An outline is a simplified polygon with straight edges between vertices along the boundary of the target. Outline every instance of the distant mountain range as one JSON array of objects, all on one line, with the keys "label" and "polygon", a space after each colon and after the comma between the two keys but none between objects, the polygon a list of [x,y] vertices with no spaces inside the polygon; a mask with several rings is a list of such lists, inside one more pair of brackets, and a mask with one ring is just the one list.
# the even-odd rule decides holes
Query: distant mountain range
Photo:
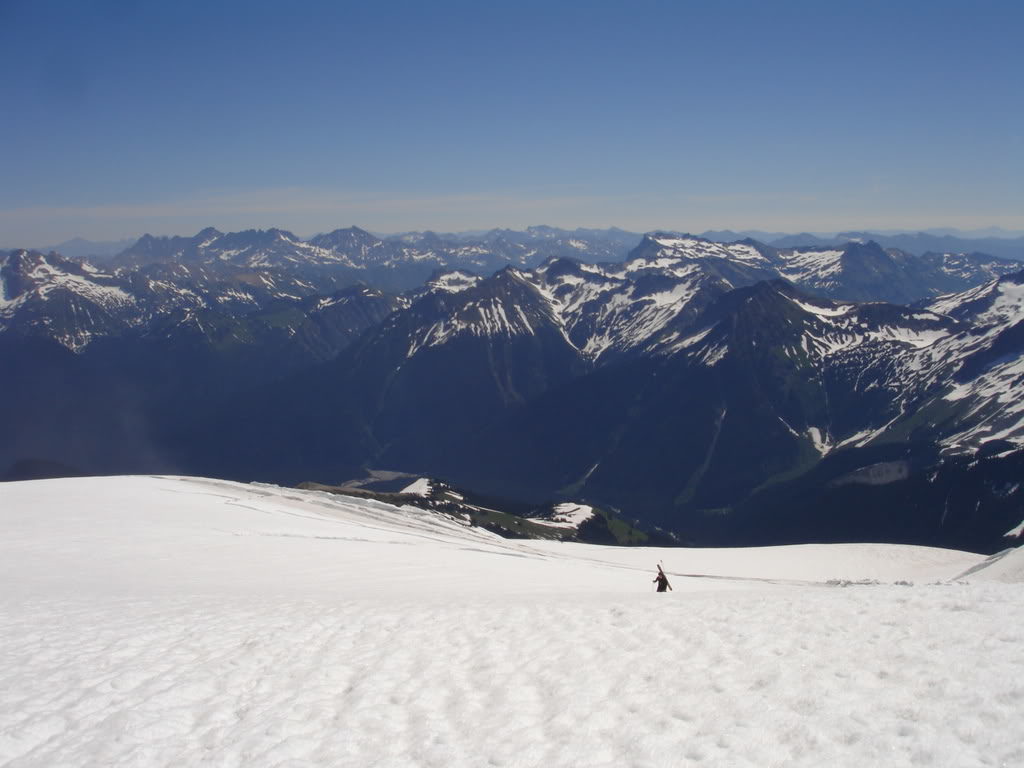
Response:
[{"label": "distant mountain range", "polygon": [[[970,230],[962,230],[955,228],[931,228],[923,230],[896,229],[888,230],[852,230],[872,235],[870,239],[899,235],[912,235],[921,234],[931,236],[949,236],[962,239],[985,239],[989,238],[1012,239],[1024,237],[1024,230],[1009,230],[997,226]],[[713,240],[727,242],[747,238],[752,238],[768,243],[772,243],[783,238],[794,236],[794,233],[763,231],[765,230],[710,230],[703,232],[700,236]],[[809,235],[822,239],[831,239],[841,235],[836,232],[826,233],[818,232]]]},{"label": "distant mountain range", "polygon": [[648,233],[623,255],[628,233],[532,228],[525,232],[494,231],[468,239],[421,232],[384,240],[353,226],[304,241],[282,230],[223,233],[209,228],[192,237],[143,238],[104,264],[18,250],[0,256],[0,357],[6,364],[0,467],[29,459],[91,472],[177,472],[288,483],[307,481],[334,484],[374,466],[432,476],[489,494],[527,500],[578,499],[674,531],[692,543],[778,543],[783,541],[879,539],[991,550],[1021,519],[1024,407],[1016,393],[1024,372],[1024,275],[1018,262],[971,253],[912,254],[871,241],[785,249],[749,239],[728,244],[676,233]]},{"label": "distant mountain range", "polygon": [[1004,232],[998,235],[992,234],[995,230],[981,230],[971,233],[962,233],[956,230],[932,230],[924,232],[892,232],[852,231],[830,235],[771,233],[756,231],[733,232],[728,230],[704,232],[701,236],[707,239],[722,242],[732,242],[746,238],[752,238],[779,248],[802,247],[840,247],[849,242],[875,242],[886,248],[896,248],[914,255],[923,255],[927,253],[981,253],[1019,261],[1024,260],[1024,234]]},{"label": "distant mountain range", "polygon": [[[780,248],[811,246],[841,246],[849,242],[876,242],[886,248],[898,248],[914,255],[929,253],[981,253],[1024,262],[1024,231],[1013,231],[990,227],[966,231],[953,228],[940,228],[921,231],[903,230],[857,230],[835,233],[791,233],[756,230],[707,230],[698,237],[717,242],[728,243],[749,239]],[[636,246],[643,235],[617,228],[565,230],[547,226],[534,226],[522,231],[498,229],[451,233],[413,232],[388,235],[370,235],[381,242],[402,242],[415,245],[430,241],[448,243],[450,248],[457,244],[494,244],[502,241],[528,246],[548,241],[549,247],[540,249],[545,256],[574,254],[570,251],[555,253],[550,246],[551,241],[561,241],[563,247],[570,240],[582,241],[592,249],[587,255],[594,256],[597,251],[604,251],[615,259],[622,258]],[[97,263],[110,259],[136,245],[135,240],[99,241],[74,238],[54,246],[29,248],[46,253],[53,251],[70,258],[89,259]],[[329,240],[334,232],[309,238],[309,242]],[[180,241],[180,238],[156,238],[144,235],[143,240]],[[297,242],[297,237],[288,233]]]},{"label": "distant mountain range", "polygon": [[643,236],[627,251],[631,236],[620,230],[561,230],[539,226],[520,232],[496,229],[475,239],[447,238],[427,231],[383,240],[355,226],[302,240],[291,233],[277,229],[224,233],[209,227],[191,237],[143,237],[105,263],[22,250],[9,252],[2,263],[3,293],[0,305],[0,332],[47,336],[76,351],[100,337],[167,335],[170,329],[204,322],[229,326],[317,296],[326,297],[357,284],[393,294],[414,292],[433,275],[448,271],[484,277],[507,266],[531,270],[553,259],[567,258],[593,264],[618,264],[627,256],[631,271],[656,275],[658,265],[699,258],[703,269],[731,285],[781,277],[822,297],[907,303],[971,287],[1020,268],[1018,262],[978,254],[930,253],[920,256],[855,240],[840,246],[781,248],[750,240],[722,244],[688,235],[659,233]]}]

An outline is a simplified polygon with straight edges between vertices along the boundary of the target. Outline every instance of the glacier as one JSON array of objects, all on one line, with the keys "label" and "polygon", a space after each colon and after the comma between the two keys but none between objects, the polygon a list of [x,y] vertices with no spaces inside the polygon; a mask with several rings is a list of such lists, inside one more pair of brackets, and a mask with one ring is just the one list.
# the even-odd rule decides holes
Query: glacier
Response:
[{"label": "glacier", "polygon": [[[108,765],[329,766],[706,766],[1019,765],[1023,762],[1024,632],[1013,618],[1024,608],[1024,550],[1012,549],[995,557],[924,547],[872,544],[810,545],[748,549],[639,549],[504,539],[435,512],[273,486],[163,476],[85,478],[0,484],[0,764],[11,767]],[[651,579],[662,561],[675,591],[656,595]]]}]

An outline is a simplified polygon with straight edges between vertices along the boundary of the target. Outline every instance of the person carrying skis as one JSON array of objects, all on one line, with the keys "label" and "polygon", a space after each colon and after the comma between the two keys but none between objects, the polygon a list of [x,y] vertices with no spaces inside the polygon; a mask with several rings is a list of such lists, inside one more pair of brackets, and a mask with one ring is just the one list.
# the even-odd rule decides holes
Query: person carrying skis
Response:
[{"label": "person carrying skis", "polygon": [[657,592],[662,592],[671,591],[672,588],[660,564],[658,566],[658,574],[653,581],[657,583]]}]

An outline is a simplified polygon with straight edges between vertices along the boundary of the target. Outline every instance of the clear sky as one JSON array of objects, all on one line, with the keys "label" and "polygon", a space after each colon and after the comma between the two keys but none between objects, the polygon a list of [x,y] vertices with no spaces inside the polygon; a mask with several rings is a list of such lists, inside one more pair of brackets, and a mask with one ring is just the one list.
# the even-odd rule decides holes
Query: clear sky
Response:
[{"label": "clear sky", "polygon": [[646,2],[416,1],[319,2],[71,0],[0,0],[0,246],[48,245],[76,235],[107,240],[142,234],[193,234],[207,224],[225,230],[277,226],[305,235],[353,224],[377,231],[469,229],[536,224],[701,231],[712,228],[818,231],[870,228],[1024,226],[1024,2],[923,0]]}]

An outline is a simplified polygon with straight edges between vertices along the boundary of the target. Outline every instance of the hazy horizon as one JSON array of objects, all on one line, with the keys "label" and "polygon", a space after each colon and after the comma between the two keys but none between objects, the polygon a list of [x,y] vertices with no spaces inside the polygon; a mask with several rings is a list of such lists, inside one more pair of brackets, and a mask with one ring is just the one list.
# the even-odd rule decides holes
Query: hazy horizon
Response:
[{"label": "hazy horizon", "polygon": [[[962,239],[1011,239],[1024,238],[1024,230],[1008,230],[997,227],[969,230],[962,230],[954,228],[936,228],[921,230],[906,228],[879,230],[855,227],[829,231],[794,230],[787,232],[771,232],[749,228],[724,227],[712,229],[708,228],[687,232],[700,237],[708,233],[732,231],[738,236],[767,235],[766,240],[801,235],[809,235],[824,239],[834,238],[844,233],[868,233],[887,236],[923,234],[939,237],[946,235]],[[497,230],[524,231],[531,228],[546,227],[571,232],[578,229],[583,230],[605,231],[614,229],[639,236],[655,231],[678,232],[685,231],[664,227],[636,231],[612,224],[603,226],[573,227],[535,223],[519,228],[503,227],[499,226],[479,229],[449,230],[430,228],[419,230],[396,230],[387,232],[368,229],[357,224],[348,224],[314,232],[300,233],[274,226],[246,228],[252,230],[278,229],[291,232],[302,240],[308,240],[317,235],[354,226],[382,238],[396,237],[413,232],[433,232],[440,235],[453,235],[465,237]],[[192,231],[166,232],[145,232],[134,235],[103,240],[86,238],[76,235],[57,242],[42,244],[0,244],[0,250],[10,250],[23,249],[44,251],[56,249],[60,246],[79,241],[85,244],[130,246],[146,235],[157,237],[191,237],[209,226],[222,232],[243,231],[227,229],[209,224]]]},{"label": "hazy horizon", "polygon": [[0,60],[9,76],[0,82],[0,102],[9,118],[0,125],[4,185],[0,189],[0,244],[59,243],[77,236],[96,241],[197,231],[212,221],[225,231],[275,227],[309,235],[352,221],[371,231],[521,229],[540,220],[599,229],[607,221],[629,231],[743,229],[781,232],[1000,227],[1024,231],[1024,100],[1019,98],[1024,51],[1017,38],[1024,6],[1004,0],[967,5],[954,2],[823,4],[812,2],[684,4],[655,1],[591,5],[444,1],[427,6],[390,0],[365,6],[312,1],[289,7],[260,2],[145,4],[116,1],[10,0],[0,5]]}]

